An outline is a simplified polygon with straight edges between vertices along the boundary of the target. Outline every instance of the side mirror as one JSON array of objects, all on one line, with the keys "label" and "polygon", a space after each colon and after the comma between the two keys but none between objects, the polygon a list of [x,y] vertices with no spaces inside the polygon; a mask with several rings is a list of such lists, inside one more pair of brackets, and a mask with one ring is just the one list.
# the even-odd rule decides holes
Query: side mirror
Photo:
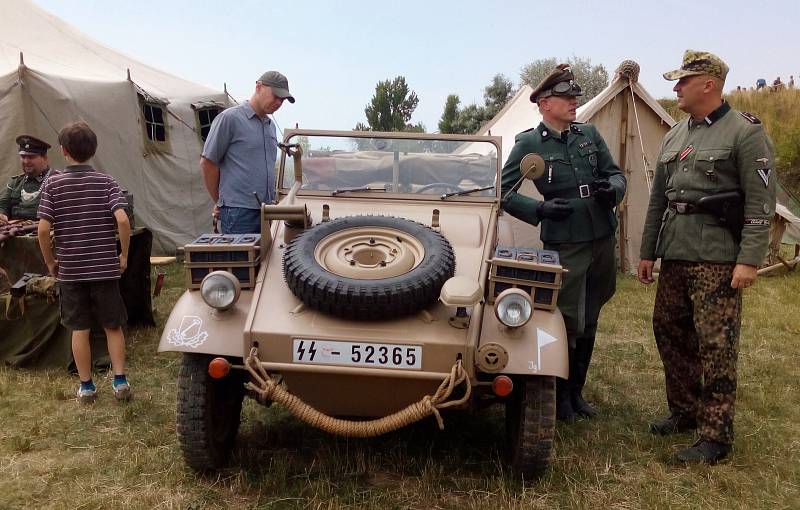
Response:
[{"label": "side mirror", "polygon": [[520,170],[522,177],[532,180],[535,180],[543,176],[545,171],[545,164],[543,158],[538,154],[534,153],[530,153],[523,157],[520,163]]}]

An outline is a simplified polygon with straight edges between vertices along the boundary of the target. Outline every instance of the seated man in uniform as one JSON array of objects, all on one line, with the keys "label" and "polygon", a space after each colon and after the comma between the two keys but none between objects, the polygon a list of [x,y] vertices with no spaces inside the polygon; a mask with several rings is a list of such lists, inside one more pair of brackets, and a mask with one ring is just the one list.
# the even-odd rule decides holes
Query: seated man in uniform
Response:
[{"label": "seated man in uniform", "polygon": [[16,141],[19,145],[19,155],[23,173],[12,177],[6,185],[0,192],[0,225],[15,219],[36,220],[40,191],[42,184],[50,172],[47,151],[51,147],[48,143],[29,135],[18,136]]}]

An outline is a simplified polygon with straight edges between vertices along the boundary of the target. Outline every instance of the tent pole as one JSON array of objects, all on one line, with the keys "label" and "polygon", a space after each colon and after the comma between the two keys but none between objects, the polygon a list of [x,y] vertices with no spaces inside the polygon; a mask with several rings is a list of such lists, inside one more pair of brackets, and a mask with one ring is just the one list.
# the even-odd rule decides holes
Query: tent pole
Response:
[{"label": "tent pole", "polygon": [[[630,170],[627,165],[627,148],[628,126],[628,101],[626,96],[622,93],[622,107],[620,129],[619,161],[618,162],[619,166],[628,181],[630,179]],[[618,208],[619,216],[619,244],[620,270],[624,272],[628,270],[627,255],[627,219],[628,211],[627,207],[628,193],[626,190],[623,200]]]}]

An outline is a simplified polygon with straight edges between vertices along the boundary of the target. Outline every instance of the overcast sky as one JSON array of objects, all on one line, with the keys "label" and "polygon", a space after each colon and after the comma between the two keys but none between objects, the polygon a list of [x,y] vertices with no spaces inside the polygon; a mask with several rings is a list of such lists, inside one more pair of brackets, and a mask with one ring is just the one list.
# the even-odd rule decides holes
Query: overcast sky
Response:
[{"label": "overcast sky", "polygon": [[497,72],[507,75],[518,87],[520,68],[539,58],[579,56],[605,66],[610,74],[623,59],[635,59],[641,66],[640,82],[657,98],[672,97],[671,84],[660,77],[663,72],[679,67],[684,49],[703,49],[716,53],[731,66],[726,87],[752,86],[758,77],[771,80],[800,74],[800,0],[654,1],[472,1],[301,1],[231,0],[225,3],[200,0],[34,0],[37,4],[106,45],[183,78],[222,90],[224,81],[236,99],[247,99],[263,70],[276,69],[287,75],[296,104],[286,104],[274,115],[281,126],[326,129],[350,129],[365,118],[363,111],[373,93],[376,82],[403,74],[421,99],[412,121],[424,123],[428,131],[435,131],[447,94],[459,94],[463,105],[482,101],[483,89]]}]

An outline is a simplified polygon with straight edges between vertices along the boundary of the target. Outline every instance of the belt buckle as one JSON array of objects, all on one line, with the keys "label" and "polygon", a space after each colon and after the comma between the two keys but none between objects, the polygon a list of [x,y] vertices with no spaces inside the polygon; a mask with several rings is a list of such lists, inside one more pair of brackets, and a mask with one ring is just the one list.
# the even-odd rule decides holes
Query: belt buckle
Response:
[{"label": "belt buckle", "polygon": [[685,214],[687,211],[687,203],[675,203],[675,205],[676,211],[680,214]]},{"label": "belt buckle", "polygon": [[586,198],[590,196],[590,190],[589,185],[585,184],[581,185],[579,185],[579,192],[580,198]]}]

